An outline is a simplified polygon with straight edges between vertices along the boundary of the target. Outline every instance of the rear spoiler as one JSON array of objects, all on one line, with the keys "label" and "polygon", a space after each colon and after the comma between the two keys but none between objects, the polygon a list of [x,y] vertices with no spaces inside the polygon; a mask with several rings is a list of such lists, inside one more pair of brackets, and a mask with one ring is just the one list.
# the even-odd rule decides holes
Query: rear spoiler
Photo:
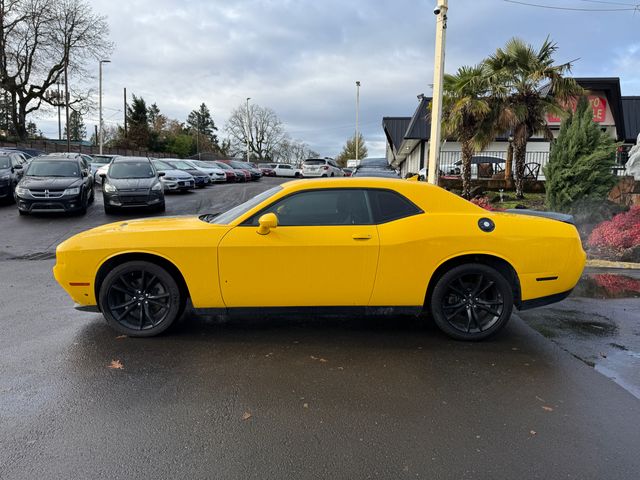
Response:
[{"label": "rear spoiler", "polygon": [[540,211],[525,209],[507,209],[506,212],[510,213],[547,218],[559,221],[573,225],[575,225],[574,217],[572,215],[555,212],[550,212]]}]

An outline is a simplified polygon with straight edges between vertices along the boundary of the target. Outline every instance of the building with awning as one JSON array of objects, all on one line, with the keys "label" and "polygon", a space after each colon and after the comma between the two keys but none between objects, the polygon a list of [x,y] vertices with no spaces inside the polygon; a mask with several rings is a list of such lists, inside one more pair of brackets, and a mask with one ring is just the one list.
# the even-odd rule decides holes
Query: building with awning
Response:
[{"label": "building with awning", "polygon": [[[620,79],[616,77],[610,78],[576,78],[577,83],[586,90],[586,96],[593,109],[595,122],[615,140],[622,143],[617,161],[622,165],[626,162],[625,152],[635,143],[640,132],[640,96],[621,96]],[[409,173],[417,173],[428,164],[428,159],[431,115],[430,108],[431,98],[420,95],[418,106],[411,117],[383,117],[382,125],[386,140],[386,157],[390,164],[401,171],[403,176]],[[461,155],[460,143],[451,139],[443,139],[440,158],[440,169],[443,175],[458,175]],[[539,178],[543,180],[542,167],[548,162],[550,142],[540,136],[534,136],[529,141],[527,147],[526,162],[532,165],[539,165]],[[485,150],[477,155],[492,157],[496,163],[496,169],[500,169],[499,160],[506,159],[510,138],[506,131],[505,134],[497,137]],[[547,115],[547,123],[555,136],[559,132],[561,119],[552,115]],[[566,106],[574,110],[577,105],[577,98]],[[472,174],[477,175],[477,165],[474,165]]]}]

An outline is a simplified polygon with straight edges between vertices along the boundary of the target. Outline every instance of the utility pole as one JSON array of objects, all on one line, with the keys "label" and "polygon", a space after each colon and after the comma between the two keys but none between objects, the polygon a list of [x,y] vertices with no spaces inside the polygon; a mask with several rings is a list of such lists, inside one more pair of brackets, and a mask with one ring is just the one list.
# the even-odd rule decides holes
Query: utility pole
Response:
[{"label": "utility pole", "polygon": [[97,142],[98,136],[98,126],[96,125],[94,125],[95,133],[95,137]]},{"label": "utility pole", "polygon": [[124,89],[124,134],[126,140],[128,134],[127,131],[127,99],[126,86]]},{"label": "utility pole", "polygon": [[356,166],[359,159],[359,95],[360,85],[361,85],[360,81],[356,81],[356,117],[355,140],[355,154]]},{"label": "utility pole", "polygon": [[70,152],[70,132],[69,125],[70,121],[69,106],[69,91],[68,84],[69,86],[68,77],[68,53],[65,62],[64,72],[65,80],[65,96],[66,118],[66,128],[67,148],[67,152]]},{"label": "utility pole", "polygon": [[102,67],[103,63],[110,63],[110,60],[100,60],[99,63],[99,138],[98,136],[99,142],[99,154],[103,154],[103,118],[102,99],[103,95],[102,84]]},{"label": "utility pole", "polygon": [[60,83],[60,79],[58,79],[56,83],[57,83],[57,101],[58,119],[59,139],[61,142],[62,138],[61,119],[61,100]]},{"label": "utility pole", "polygon": [[249,162],[250,143],[251,121],[249,107],[249,103],[250,97],[247,97],[246,101],[247,109],[247,131],[246,152],[246,157],[247,157],[246,161]]},{"label": "utility pole", "polygon": [[447,21],[448,0],[437,0],[438,4],[434,11],[436,15],[436,31],[433,84],[433,93],[431,115],[431,129],[429,145],[428,172],[428,182],[435,185],[438,185],[439,169],[439,161],[441,137],[442,95],[442,88],[444,71],[445,55],[445,48]]}]

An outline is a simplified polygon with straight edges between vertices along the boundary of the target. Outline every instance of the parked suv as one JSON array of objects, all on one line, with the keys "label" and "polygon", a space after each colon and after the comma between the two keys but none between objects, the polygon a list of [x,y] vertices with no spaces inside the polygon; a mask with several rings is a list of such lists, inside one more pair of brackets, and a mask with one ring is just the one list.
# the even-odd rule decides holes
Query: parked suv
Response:
[{"label": "parked suv", "polygon": [[116,157],[110,163],[106,174],[103,174],[103,193],[105,213],[109,214],[121,209],[133,207],[148,207],[160,211],[165,211],[164,187],[160,179],[164,174],[156,169],[150,159],[143,157]]},{"label": "parked suv", "polygon": [[333,159],[329,158],[319,159],[316,158],[312,159],[308,159],[303,162],[302,171],[302,176],[306,178],[317,177],[327,177],[344,176],[344,174],[340,168]]},{"label": "parked suv", "polygon": [[63,156],[48,155],[32,158],[22,178],[15,188],[15,197],[20,215],[36,212],[64,212],[77,211],[81,213],[85,213],[89,204],[94,201],[94,183],[88,162],[80,157],[71,158]]},{"label": "parked suv", "polygon": [[23,175],[23,170],[27,164],[27,163],[22,155],[16,152],[6,151],[0,151],[0,200],[6,200],[13,201],[15,187]]}]

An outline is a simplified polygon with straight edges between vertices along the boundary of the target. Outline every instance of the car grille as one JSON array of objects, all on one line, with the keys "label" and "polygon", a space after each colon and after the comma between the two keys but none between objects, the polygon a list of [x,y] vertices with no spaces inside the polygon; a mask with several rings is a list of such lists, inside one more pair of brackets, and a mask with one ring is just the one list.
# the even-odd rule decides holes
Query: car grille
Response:
[{"label": "car grille", "polygon": [[35,198],[59,198],[63,196],[65,190],[50,190],[46,189],[42,190],[38,189],[30,189],[29,191],[31,195]]},{"label": "car grille", "polygon": [[148,195],[119,195],[120,202],[123,204],[132,205],[146,205],[148,201]]}]

